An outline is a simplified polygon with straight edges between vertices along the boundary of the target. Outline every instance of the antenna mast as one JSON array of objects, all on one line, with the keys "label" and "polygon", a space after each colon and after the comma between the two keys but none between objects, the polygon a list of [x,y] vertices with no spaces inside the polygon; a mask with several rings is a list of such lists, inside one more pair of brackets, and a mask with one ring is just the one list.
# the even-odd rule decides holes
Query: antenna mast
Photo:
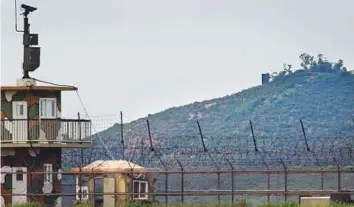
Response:
[{"label": "antenna mast", "polygon": [[16,31],[19,32],[23,32],[23,43],[24,53],[23,58],[24,56],[23,63],[23,79],[27,79],[30,78],[29,73],[35,71],[40,65],[40,47],[33,47],[34,45],[38,45],[38,34],[31,34],[30,31],[30,25],[28,19],[29,12],[30,13],[38,9],[36,8],[28,5],[22,4],[21,7],[25,11],[21,14],[24,16],[24,27],[23,31],[18,31],[16,26]]}]

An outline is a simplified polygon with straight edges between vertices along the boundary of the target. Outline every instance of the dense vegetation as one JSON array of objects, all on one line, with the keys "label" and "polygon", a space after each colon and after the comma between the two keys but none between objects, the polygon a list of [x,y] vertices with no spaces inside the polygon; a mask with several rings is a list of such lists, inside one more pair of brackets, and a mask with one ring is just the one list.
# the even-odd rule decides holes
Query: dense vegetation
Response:
[{"label": "dense vegetation", "polygon": [[[187,147],[200,147],[201,141],[190,137],[199,135],[198,127],[196,121],[199,120],[204,136],[207,141],[206,145],[210,148],[217,147],[237,147],[247,145],[251,133],[249,119],[253,121],[254,134],[258,140],[278,140],[278,145],[271,143],[272,147],[294,146],[297,139],[303,135],[299,119],[302,119],[307,138],[313,142],[320,140],[331,145],[335,137],[352,137],[354,133],[354,77],[353,70],[348,70],[344,65],[342,59],[330,64],[321,54],[315,58],[305,53],[300,55],[302,69],[292,70],[290,65],[284,63],[284,69],[277,74],[271,74],[271,82],[223,97],[171,108],[124,125],[124,144],[129,146],[140,144],[132,140],[132,138],[148,138],[146,119],[150,121],[152,137],[157,140],[154,144],[159,147],[169,147],[177,150]],[[118,123],[111,127],[93,136],[95,153],[87,152],[87,156],[91,160],[111,158],[103,147],[101,140],[105,142],[115,159],[122,159],[120,135],[121,128]],[[73,156],[80,154],[65,151],[63,160],[71,160],[65,163],[65,168],[73,165]],[[234,136],[239,139],[231,143],[227,136]],[[174,139],[175,136],[181,136]]]},{"label": "dense vegetation", "polygon": [[[282,72],[270,74],[271,78],[271,83],[258,86],[230,95],[223,97],[171,108],[161,112],[145,117],[124,125],[124,136],[126,140],[132,137],[148,137],[147,129],[145,120],[148,118],[151,124],[152,137],[158,137],[165,134],[174,135],[195,135],[199,133],[197,127],[196,120],[200,121],[205,136],[220,136],[234,134],[241,136],[249,136],[248,120],[253,120],[258,136],[269,137],[289,135],[293,133],[295,124],[295,133],[299,134],[299,120],[303,119],[310,136],[345,136],[353,134],[353,125],[348,125],[347,120],[352,120],[354,115],[354,73],[346,68],[342,59],[331,64],[321,53],[315,58],[305,53],[300,55],[302,69],[293,70],[291,65],[285,64]],[[111,141],[118,140],[120,136],[120,126],[117,124],[100,133],[101,137]]]}]

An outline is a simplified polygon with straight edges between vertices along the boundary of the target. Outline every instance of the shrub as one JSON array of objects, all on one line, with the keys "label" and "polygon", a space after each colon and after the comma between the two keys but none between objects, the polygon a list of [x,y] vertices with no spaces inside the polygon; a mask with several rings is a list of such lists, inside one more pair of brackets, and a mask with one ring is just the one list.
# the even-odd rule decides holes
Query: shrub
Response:
[{"label": "shrub", "polygon": [[93,207],[93,205],[91,203],[87,202],[79,202],[75,204],[74,207]]},{"label": "shrub", "polygon": [[28,202],[24,203],[18,203],[13,205],[13,207],[45,207],[45,205],[41,203],[37,202]]}]

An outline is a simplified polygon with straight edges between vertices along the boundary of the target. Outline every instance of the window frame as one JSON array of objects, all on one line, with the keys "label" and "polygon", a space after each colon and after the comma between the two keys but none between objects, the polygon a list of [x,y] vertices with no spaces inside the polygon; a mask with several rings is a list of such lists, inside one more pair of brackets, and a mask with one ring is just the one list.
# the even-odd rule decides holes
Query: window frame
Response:
[{"label": "window frame", "polygon": [[[148,181],[138,180],[133,180],[133,193],[135,193],[135,187],[134,189],[135,183],[138,183],[138,192],[139,192],[135,198],[133,194],[133,200],[148,200],[149,186],[149,185]],[[143,182],[145,185],[145,193],[140,193],[141,185]],[[145,196],[142,196],[143,195]]]},{"label": "window frame", "polygon": [[16,179],[17,183],[19,181],[24,181],[24,176],[23,178],[24,171],[22,169],[18,169],[17,171],[16,169]]},{"label": "window frame", "polygon": [[80,200],[80,195],[81,197],[82,202],[84,200],[88,200],[89,198],[88,192],[89,194],[88,186],[82,186],[77,188],[76,196],[76,200]]},{"label": "window frame", "polygon": [[[39,106],[38,104],[39,110],[39,116],[40,118],[49,119],[57,118],[57,99],[55,98],[39,98]],[[48,103],[49,101],[53,101],[54,103],[54,108],[52,109],[54,114],[50,115],[49,115],[47,111],[48,107]],[[43,112],[42,110],[43,106],[43,102],[45,103],[44,106],[45,111]]]},{"label": "window frame", "polygon": [[43,165],[44,171],[44,183],[53,183],[53,164],[48,163],[44,163]]},{"label": "window frame", "polygon": [[16,116],[24,116],[25,115],[24,112],[24,104],[16,104],[16,111],[15,109],[16,113]]},{"label": "window frame", "polygon": [[27,102],[25,101],[13,101],[12,104],[13,104],[12,108],[13,116],[14,119],[27,119],[27,114],[28,116],[27,112],[28,108],[27,107]]}]

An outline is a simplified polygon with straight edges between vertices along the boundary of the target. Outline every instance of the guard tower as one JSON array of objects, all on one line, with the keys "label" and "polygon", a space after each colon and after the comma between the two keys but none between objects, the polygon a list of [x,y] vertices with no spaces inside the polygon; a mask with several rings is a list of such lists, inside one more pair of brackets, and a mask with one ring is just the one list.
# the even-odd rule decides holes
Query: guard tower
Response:
[{"label": "guard tower", "polygon": [[[17,84],[13,86],[1,86],[1,129],[0,133],[1,155],[1,198],[0,196],[1,205],[11,206],[16,203],[32,201],[38,201],[52,207],[57,206],[61,206],[61,198],[56,195],[51,195],[60,193],[61,167],[62,162],[61,157],[63,148],[91,148],[91,121],[78,118],[76,119],[64,119],[61,115],[61,105],[66,104],[61,101],[62,92],[67,91],[74,91],[79,90],[75,87],[65,86],[49,86],[39,85],[36,80],[30,77],[28,73],[36,70],[39,66],[40,47],[30,47],[38,44],[38,35],[34,34],[30,34],[27,15],[37,9],[27,5],[20,5],[24,11],[24,29],[23,33],[24,55],[23,70],[24,76],[17,80]],[[39,175],[38,172],[45,172]]]}]

